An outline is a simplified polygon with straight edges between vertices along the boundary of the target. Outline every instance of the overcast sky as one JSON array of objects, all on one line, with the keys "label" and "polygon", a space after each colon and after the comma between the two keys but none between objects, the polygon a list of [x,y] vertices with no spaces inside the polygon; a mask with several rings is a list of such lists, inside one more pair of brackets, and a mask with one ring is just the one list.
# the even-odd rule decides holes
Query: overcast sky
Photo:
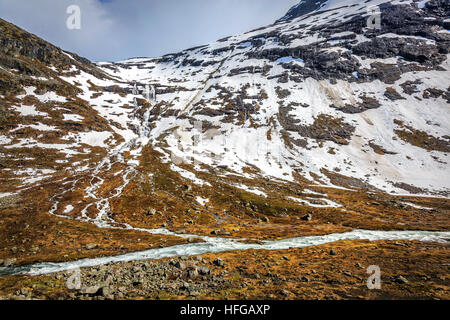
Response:
[{"label": "overcast sky", "polygon": [[[66,50],[71,51],[95,61],[117,61],[132,57],[154,57],[209,43],[218,39],[270,24],[285,14],[289,8],[301,0],[0,0],[0,17],[25,29]],[[66,12],[69,5],[78,5],[81,10],[81,30],[70,30],[65,26],[69,16]]]}]

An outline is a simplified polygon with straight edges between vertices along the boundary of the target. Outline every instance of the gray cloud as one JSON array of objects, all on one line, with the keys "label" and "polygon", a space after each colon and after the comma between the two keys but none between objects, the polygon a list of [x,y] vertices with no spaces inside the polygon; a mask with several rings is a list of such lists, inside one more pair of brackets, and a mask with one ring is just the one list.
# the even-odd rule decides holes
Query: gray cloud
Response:
[{"label": "gray cloud", "polygon": [[[138,56],[152,57],[182,50],[194,46],[205,44],[223,37],[243,32],[272,23],[287,12],[292,5],[296,4],[299,0],[150,0],[6,0],[0,0],[0,17],[21,27],[63,48],[95,61],[115,61]],[[70,30],[65,27],[68,16],[66,10],[68,6],[73,4],[81,6],[82,21],[81,30]]]}]

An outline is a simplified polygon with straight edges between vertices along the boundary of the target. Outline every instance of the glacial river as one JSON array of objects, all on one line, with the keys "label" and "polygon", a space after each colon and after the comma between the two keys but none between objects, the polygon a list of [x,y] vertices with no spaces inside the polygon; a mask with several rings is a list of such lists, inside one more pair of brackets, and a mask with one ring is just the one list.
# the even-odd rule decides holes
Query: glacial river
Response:
[{"label": "glacial river", "polygon": [[201,239],[205,242],[197,243],[192,243],[148,250],[115,256],[92,258],[60,263],[52,263],[48,262],[35,264],[27,266],[4,268],[0,268],[0,275],[13,275],[26,274],[35,276],[86,267],[90,267],[112,263],[145,260],[152,260],[171,257],[200,255],[202,254],[253,249],[270,250],[275,250],[314,246],[330,243],[343,240],[367,240],[371,241],[388,240],[413,240],[427,242],[438,242],[445,243],[450,240],[450,232],[404,231],[381,231],[355,230],[344,233],[331,234],[322,236],[310,236],[293,238],[274,241],[264,241],[258,244],[252,243],[246,243],[242,240],[201,236],[176,234],[164,229],[145,230],[155,234],[170,234],[185,238],[197,237]]}]

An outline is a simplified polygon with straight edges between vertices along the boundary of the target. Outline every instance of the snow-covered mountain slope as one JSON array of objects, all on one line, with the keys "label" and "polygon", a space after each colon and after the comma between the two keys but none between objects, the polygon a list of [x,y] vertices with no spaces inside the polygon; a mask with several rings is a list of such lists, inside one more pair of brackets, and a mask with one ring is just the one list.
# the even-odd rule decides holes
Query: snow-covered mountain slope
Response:
[{"label": "snow-covered mountain slope", "polygon": [[128,85],[107,75],[86,59],[64,51],[0,19],[0,121],[1,189],[2,195],[14,194],[47,180],[87,171],[96,166],[109,152],[139,136],[138,132],[141,122],[134,114],[134,97],[125,89]]},{"label": "snow-covered mountain slope", "polygon": [[[318,184],[381,189],[388,192],[407,193],[448,193],[449,129],[450,74],[448,57],[449,35],[447,18],[449,10],[442,1],[390,1],[374,0],[369,2],[331,0],[324,2],[313,12],[253,31],[224,39],[208,45],[153,59],[137,58],[117,63],[98,63],[99,67],[113,76],[129,82],[136,81],[141,85],[150,84],[156,88],[157,104],[151,109],[149,121],[151,143],[164,153],[175,170],[182,157],[186,163],[194,159],[197,171],[203,166],[224,169],[223,175],[238,175],[250,178],[258,176],[290,181],[296,181],[299,175]],[[369,29],[367,21],[376,4],[381,12],[381,29]]]},{"label": "snow-covered mountain slope", "polygon": [[[78,223],[94,228],[101,238],[87,234],[85,244],[95,241],[120,254],[122,245],[132,252],[146,244],[143,235],[162,235],[157,245],[168,245],[178,233],[265,240],[345,232],[352,229],[391,230],[448,230],[448,207],[449,180],[450,123],[449,108],[450,93],[448,8],[440,1],[333,1],[325,1],[322,7],[275,24],[209,44],[156,58],[136,58],[114,63],[106,62],[96,64],[60,49],[0,19],[0,243],[7,249],[13,233],[18,247],[22,247],[22,224],[50,250],[74,248],[73,237],[85,236],[78,225],[70,230],[71,241],[53,243],[46,229],[49,225],[57,236],[62,226]],[[113,243],[109,240],[116,231],[134,233]],[[378,22],[381,29],[368,29],[368,20]],[[379,4],[380,22],[377,11],[367,8]],[[433,197],[404,196],[404,194],[428,195]]]}]

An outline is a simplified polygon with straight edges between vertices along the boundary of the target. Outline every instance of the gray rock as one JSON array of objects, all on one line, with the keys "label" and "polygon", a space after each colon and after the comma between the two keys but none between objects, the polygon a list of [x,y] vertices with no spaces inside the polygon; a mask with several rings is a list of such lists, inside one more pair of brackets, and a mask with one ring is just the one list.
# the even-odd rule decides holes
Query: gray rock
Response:
[{"label": "gray rock", "polygon": [[209,275],[211,273],[210,269],[209,269],[205,267],[197,267],[197,269],[199,273],[199,274],[204,275]]},{"label": "gray rock", "polygon": [[26,297],[30,295],[30,293],[29,289],[25,288],[21,288],[20,291],[20,295],[22,295]]},{"label": "gray rock", "polygon": [[409,282],[405,277],[401,276],[397,276],[395,279],[395,282],[401,284],[407,284]]},{"label": "gray rock", "polygon": [[343,274],[349,277],[350,277],[354,276],[348,271],[344,271]]},{"label": "gray rock", "polygon": [[189,295],[193,297],[197,297],[201,295],[201,292],[199,291],[189,291]]},{"label": "gray rock", "polygon": [[110,300],[114,299],[111,288],[107,287],[102,287],[95,293],[98,295]]},{"label": "gray rock", "polygon": [[190,290],[192,289],[190,284],[186,282],[183,282],[183,283],[180,288],[183,290],[191,291]]},{"label": "gray rock", "polygon": [[114,281],[114,277],[112,275],[108,275],[107,277],[106,275],[105,282],[104,280],[105,285],[109,285]]},{"label": "gray rock", "polygon": [[91,295],[95,295],[99,292],[100,288],[99,286],[92,286],[90,287],[84,288],[79,291],[83,294]]},{"label": "gray rock", "polygon": [[283,290],[279,293],[284,296],[288,296],[290,294],[287,290]]},{"label": "gray rock", "polygon": [[177,261],[174,265],[176,268],[183,270],[185,270],[187,266],[186,265],[185,263]]},{"label": "gray rock", "polygon": [[16,258],[9,258],[11,259],[7,259],[3,262],[3,266],[6,267],[10,267],[16,264],[17,260]]},{"label": "gray rock", "polygon": [[217,259],[213,261],[215,262],[213,262],[216,266],[223,267],[224,265],[224,263],[222,259],[220,258]]},{"label": "gray rock", "polygon": [[91,244],[88,244],[84,247],[88,250],[92,250],[97,248],[98,246],[97,244],[89,243]]},{"label": "gray rock", "polygon": [[195,267],[189,269],[187,274],[190,279],[196,278],[199,274],[198,269]]}]

